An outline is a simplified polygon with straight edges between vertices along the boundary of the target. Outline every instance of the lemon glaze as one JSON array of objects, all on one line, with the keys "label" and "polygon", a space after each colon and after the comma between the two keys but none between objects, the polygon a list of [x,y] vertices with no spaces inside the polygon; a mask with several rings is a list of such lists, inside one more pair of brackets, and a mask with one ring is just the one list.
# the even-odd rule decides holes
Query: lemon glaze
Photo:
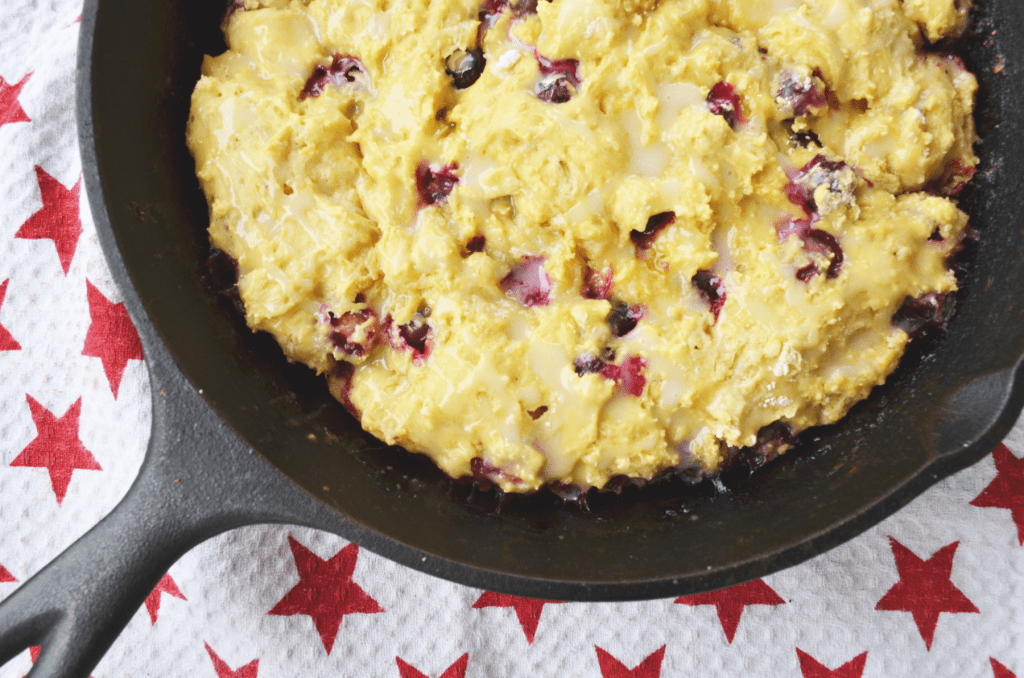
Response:
[{"label": "lemon glaze", "polygon": [[186,136],[210,207],[210,242],[236,260],[248,325],[274,335],[288,357],[326,374],[332,391],[375,437],[429,456],[453,478],[473,474],[514,492],[534,491],[548,482],[601,487],[615,476],[648,479],[670,468],[711,474],[766,431],[782,432],[772,452],[782,452],[794,432],[837,421],[895,368],[918,318],[957,288],[946,261],[958,248],[968,222],[952,198],[974,172],[972,107],[977,82],[956,57],[930,51],[930,43],[959,33],[966,22],[965,4],[951,0],[702,0],[420,0],[246,0],[224,20],[228,52],[204,60]]}]

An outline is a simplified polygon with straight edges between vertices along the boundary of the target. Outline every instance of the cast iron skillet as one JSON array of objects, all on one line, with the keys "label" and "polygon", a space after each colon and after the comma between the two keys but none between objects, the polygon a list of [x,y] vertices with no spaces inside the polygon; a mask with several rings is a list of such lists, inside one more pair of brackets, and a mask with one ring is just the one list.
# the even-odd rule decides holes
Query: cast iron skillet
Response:
[{"label": "cast iron skillet", "polygon": [[[498,513],[455,492],[430,462],[369,438],[306,368],[288,364],[270,338],[250,333],[228,303],[203,286],[207,212],[182,135],[202,55],[224,49],[218,27],[223,1],[86,0],[78,61],[78,118],[85,179],[102,246],[144,343],[153,394],[153,434],[142,471],[125,499],[109,516],[0,605],[0,663],[35,643],[44,647],[31,677],[85,678],[171,563],[202,540],[244,524],[278,522],[327,529],[402,564],[467,585],[534,597],[588,601],[666,597],[725,587],[794,565],[853,537],[894,512],[943,477],[976,462],[1007,434],[1024,402],[1020,368],[1024,360],[1024,286],[1019,187],[1024,168],[1024,120],[1013,115],[1024,91],[1024,6],[1016,0],[982,0],[977,28],[964,47],[969,67],[980,75],[979,123],[984,174],[962,198],[982,239],[969,260],[957,312],[946,332],[919,341],[895,375],[839,425],[802,436],[797,449],[748,478],[731,477],[723,494],[706,483],[686,492],[676,485],[627,491],[619,498],[594,497],[590,515],[540,497],[509,503]],[[1006,58],[1002,74],[992,73],[997,54]]]}]

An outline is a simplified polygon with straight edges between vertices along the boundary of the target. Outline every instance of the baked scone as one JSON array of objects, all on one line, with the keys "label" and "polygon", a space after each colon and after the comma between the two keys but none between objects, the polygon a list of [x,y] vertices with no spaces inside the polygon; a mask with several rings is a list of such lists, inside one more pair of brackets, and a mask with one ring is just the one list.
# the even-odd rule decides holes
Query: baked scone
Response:
[{"label": "baked scone", "polygon": [[313,0],[245,0],[224,21],[228,52],[205,60],[193,98],[187,138],[210,207],[210,242],[236,260],[248,325],[274,335],[288,356],[326,374],[333,393],[379,439],[428,455],[451,477],[475,475],[512,492],[530,492],[550,483],[599,488],[616,476],[648,480],[670,469],[698,477],[718,471],[739,449],[758,445],[763,459],[781,452],[806,427],[835,422],[894,369],[912,333],[943,315],[957,282],[948,265],[969,223],[952,198],[974,174],[973,77],[955,56],[929,51],[931,43],[962,30],[966,4],[958,0]]}]

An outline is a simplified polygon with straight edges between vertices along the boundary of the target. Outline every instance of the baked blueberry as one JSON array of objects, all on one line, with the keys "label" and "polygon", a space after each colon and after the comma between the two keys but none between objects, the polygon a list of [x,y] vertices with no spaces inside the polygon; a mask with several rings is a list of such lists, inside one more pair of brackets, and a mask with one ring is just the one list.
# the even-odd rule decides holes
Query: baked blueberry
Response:
[{"label": "baked blueberry", "polygon": [[631,231],[630,236],[636,250],[637,256],[642,258],[646,253],[659,233],[664,229],[675,221],[675,214],[672,212],[664,212],[650,216],[643,231]]},{"label": "baked blueberry", "polygon": [[613,302],[613,304],[607,320],[613,336],[618,337],[622,337],[634,330],[639,322],[644,316],[647,310],[642,304],[630,305],[620,301]]},{"label": "baked blueberry", "polygon": [[380,324],[376,314],[372,309],[367,308],[357,311],[346,312],[339,317],[329,312],[328,317],[329,323],[332,329],[328,334],[328,338],[335,347],[347,354],[357,357],[361,357],[369,353],[380,344],[383,338]]},{"label": "baked blueberry", "polygon": [[825,215],[838,208],[853,205],[855,201],[855,192],[858,178],[856,172],[844,162],[831,159],[820,153],[793,176],[785,189],[787,197],[792,203],[801,207],[809,214],[816,212]]},{"label": "baked blueberry", "polygon": [[334,54],[330,65],[317,64],[299,96],[300,100],[319,97],[328,85],[339,86],[349,86],[365,90],[368,86],[368,76],[362,63],[357,57],[349,55]]},{"label": "baked blueberry", "polygon": [[791,70],[785,70],[780,73],[775,91],[775,100],[777,105],[784,114],[799,117],[809,114],[815,114],[828,104],[823,85],[816,75],[804,77]]},{"label": "baked blueberry", "polygon": [[454,173],[458,168],[458,163],[453,163],[436,170],[432,169],[426,161],[421,161],[417,167],[415,176],[418,198],[418,203],[420,207],[446,203],[448,198],[460,178]]},{"label": "baked blueberry", "polygon": [[737,125],[746,123],[747,119],[743,116],[740,98],[733,85],[723,81],[714,85],[707,96],[706,103],[709,111],[724,118],[734,130]]},{"label": "baked blueberry", "polygon": [[[832,233],[812,227],[815,220],[804,220],[786,219],[776,224],[776,230],[780,241],[784,241],[791,235],[796,235],[801,241],[804,251],[828,258],[829,263],[825,271],[826,277],[832,279],[838,276],[844,261],[844,252],[837,238]],[[811,263],[799,269],[796,274],[797,279],[807,282],[821,271],[816,263]]]},{"label": "baked blueberry", "polygon": [[574,59],[551,60],[537,54],[538,66],[541,78],[534,90],[538,99],[550,103],[558,104],[567,102],[578,93],[582,83],[579,67],[579,61]]},{"label": "baked blueberry", "polygon": [[456,89],[465,89],[474,84],[482,74],[486,63],[481,47],[475,47],[468,50],[457,50],[445,60],[445,72],[450,76]]},{"label": "baked blueberry", "polygon": [[585,299],[600,300],[608,299],[611,292],[614,271],[610,266],[602,272],[591,268],[589,264],[585,264],[582,275],[583,280],[581,288],[581,294]]},{"label": "baked blueberry", "polygon": [[894,314],[892,322],[894,326],[904,331],[912,338],[916,338],[932,327],[943,327],[948,321],[953,309],[949,296],[936,293],[928,293],[916,298],[906,297],[900,309]]},{"label": "baked blueberry", "polygon": [[717,322],[720,313],[725,303],[727,295],[724,282],[716,275],[708,270],[701,270],[696,273],[691,280],[691,283],[698,292],[702,299],[708,303],[709,309]]},{"label": "baked blueberry", "polygon": [[500,281],[500,288],[509,296],[517,300],[525,307],[540,306],[546,306],[549,302],[549,297],[551,289],[551,281],[544,268],[544,257],[529,257],[514,266],[508,274]]}]

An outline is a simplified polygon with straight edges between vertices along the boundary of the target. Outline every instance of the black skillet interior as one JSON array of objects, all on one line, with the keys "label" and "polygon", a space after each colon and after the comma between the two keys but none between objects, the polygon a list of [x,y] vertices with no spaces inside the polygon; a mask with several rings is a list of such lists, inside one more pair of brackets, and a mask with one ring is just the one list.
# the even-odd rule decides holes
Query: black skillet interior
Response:
[{"label": "black skillet interior", "polygon": [[1015,371],[1024,352],[1024,276],[1017,275],[1023,256],[1018,198],[1024,158],[1024,120],[1014,114],[1024,88],[1024,6],[1016,0],[982,0],[972,32],[960,49],[982,82],[979,98],[982,172],[963,197],[981,241],[970,255],[957,313],[945,333],[920,340],[894,376],[839,425],[802,435],[798,448],[749,478],[731,478],[724,494],[705,483],[692,489],[671,485],[627,490],[622,497],[594,497],[590,515],[543,496],[508,502],[500,513],[456,490],[428,460],[385,446],[369,436],[330,397],[323,382],[304,367],[288,364],[271,338],[249,332],[228,301],[210,293],[201,280],[206,256],[207,209],[183,140],[190,99],[203,54],[224,50],[219,24],[223,4],[215,0],[138,1],[98,0],[91,78],[98,171],[111,226],[98,219],[100,229],[112,228],[129,275],[120,285],[133,286],[157,332],[194,386],[239,436],[302,488],[377,537],[369,541],[405,564],[472,585],[537,597],[602,600],[660,597],[721,587],[795,564],[849,538],[898,509],[937,480],[980,459],[1010,429],[1024,397]]}]

